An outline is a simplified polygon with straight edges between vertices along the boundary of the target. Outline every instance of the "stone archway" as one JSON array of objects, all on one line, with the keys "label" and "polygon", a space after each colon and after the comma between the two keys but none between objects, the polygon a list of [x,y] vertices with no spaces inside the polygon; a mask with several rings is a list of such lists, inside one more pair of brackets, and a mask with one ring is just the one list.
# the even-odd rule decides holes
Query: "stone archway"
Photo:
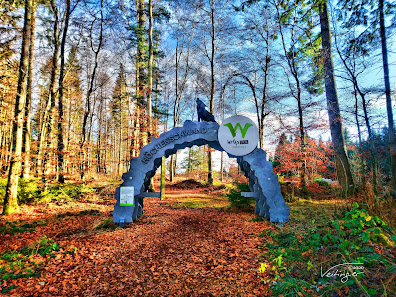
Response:
[{"label": "stone archway", "polygon": [[[215,122],[198,122],[186,121],[182,127],[176,127],[160,135],[159,138],[152,138],[150,143],[143,147],[138,158],[131,159],[129,171],[123,174],[122,178],[124,182],[115,192],[116,203],[114,207],[113,216],[113,222],[122,224],[132,222],[143,214],[143,197],[149,186],[150,180],[154,175],[161,162],[163,156],[167,157],[177,152],[177,150],[187,148],[195,145],[199,146],[207,144],[213,148],[220,151],[224,151],[218,141],[218,134],[219,124]],[[237,159],[237,161],[245,175],[249,178],[249,187],[252,193],[244,193],[255,198],[256,202],[255,213],[260,216],[267,218],[272,222],[286,223],[289,219],[290,207],[286,205],[282,196],[278,181],[278,177],[273,171],[271,162],[267,161],[267,156],[264,150],[257,148],[247,155],[238,157],[230,155],[229,156]],[[134,191],[133,206],[120,206],[120,193],[122,187],[133,187]]]}]

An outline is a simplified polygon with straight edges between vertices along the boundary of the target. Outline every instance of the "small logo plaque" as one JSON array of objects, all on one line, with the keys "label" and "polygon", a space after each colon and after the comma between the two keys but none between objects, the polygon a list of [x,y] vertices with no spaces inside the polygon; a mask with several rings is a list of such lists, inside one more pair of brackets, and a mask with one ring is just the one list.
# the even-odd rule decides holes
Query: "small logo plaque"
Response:
[{"label": "small logo plaque", "polygon": [[224,120],[220,126],[218,133],[218,139],[221,146],[226,152],[232,155],[237,156],[243,156],[248,154],[254,150],[257,146],[259,138],[259,131],[257,127],[253,121],[247,117],[239,115],[235,115]]}]

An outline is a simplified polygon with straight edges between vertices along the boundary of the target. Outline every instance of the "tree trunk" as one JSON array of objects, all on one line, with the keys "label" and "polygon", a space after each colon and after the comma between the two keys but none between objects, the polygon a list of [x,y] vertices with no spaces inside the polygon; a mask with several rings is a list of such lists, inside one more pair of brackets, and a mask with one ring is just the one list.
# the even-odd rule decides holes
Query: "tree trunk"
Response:
[{"label": "tree trunk", "polygon": [[149,128],[148,126],[149,137],[153,133],[152,128],[152,103],[153,81],[153,62],[154,64],[153,55],[153,5],[152,0],[149,0],[149,52],[148,73],[148,87],[147,102],[148,124]]},{"label": "tree trunk", "polygon": [[23,124],[26,105],[26,96],[27,88],[26,84],[27,80],[27,74],[29,59],[29,47],[32,27],[31,20],[32,16],[33,0],[25,0],[25,6],[24,23],[22,39],[21,53],[19,69],[17,92],[16,96],[13,129],[12,153],[10,162],[8,178],[5,197],[4,200],[3,214],[7,215],[18,211],[19,209],[17,197],[17,193],[18,183],[21,166],[21,160],[23,137]]},{"label": "tree trunk", "polygon": [[97,160],[97,173],[102,173],[102,158],[101,154],[102,140],[101,138],[103,137],[102,135],[103,123],[103,103],[104,99],[103,94],[103,90],[102,88],[100,95],[99,110],[98,123],[99,121],[98,133],[98,137],[96,146]]},{"label": "tree trunk", "polygon": [[50,159],[53,153],[50,152],[51,148],[54,144],[53,134],[55,129],[55,118],[56,96],[56,78],[58,70],[59,41],[59,31],[58,33],[59,19],[58,10],[54,0],[52,0],[51,5],[54,15],[55,19],[54,26],[54,53],[52,59],[52,66],[50,82],[50,109],[49,114],[48,129],[47,148],[45,154],[44,164],[44,169],[43,176],[47,176],[51,168],[52,162],[48,160]]},{"label": "tree trunk", "polygon": [[[210,109],[210,113],[214,114],[214,103],[215,83],[215,68],[214,70],[215,62],[215,37],[216,39],[215,31],[215,27],[214,12],[215,14],[214,0],[212,0],[211,3],[211,56],[210,60],[211,76],[211,81],[210,100],[209,105]],[[208,145],[208,177],[207,177],[209,185],[213,185],[212,161],[212,154],[211,149]]]},{"label": "tree trunk", "polygon": [[269,51],[270,46],[269,45],[269,38],[270,40],[269,30],[266,30],[266,56],[265,67],[266,68],[262,69],[264,73],[264,84],[262,98],[261,111],[261,115],[259,123],[259,146],[262,150],[264,147],[264,123],[265,117],[269,114],[266,110],[266,104],[268,100],[267,91],[268,87],[268,83],[271,59]]},{"label": "tree trunk", "polygon": [[[147,102],[147,106],[148,128],[148,140],[154,134],[152,119],[152,103],[153,81],[153,65],[154,61],[153,56],[153,5],[152,0],[149,0],[149,50],[148,73],[148,79]],[[154,183],[153,178],[151,178],[149,188],[149,192],[155,192]]]},{"label": "tree trunk", "polygon": [[[342,61],[345,68],[351,79],[354,88],[355,104],[355,119],[357,124],[359,141],[360,158],[361,164],[362,184],[364,188],[366,183],[365,176],[365,166],[363,154],[363,149],[360,128],[358,117],[358,109],[357,94],[359,94],[362,100],[362,105],[364,114],[364,118],[366,126],[368,131],[370,148],[369,146],[372,162],[373,184],[373,191],[376,196],[377,194],[377,158],[375,153],[374,142],[374,136],[372,132],[368,114],[367,105],[365,95],[366,95],[360,88],[358,83],[356,70],[347,63],[347,58],[343,57],[341,52],[339,49],[336,36],[335,38],[336,49]],[[356,63],[355,59],[353,62]]]},{"label": "tree trunk", "polygon": [[343,133],[341,117],[338,100],[335,80],[333,62],[331,41],[330,24],[327,2],[326,0],[319,5],[319,9],[321,28],[322,46],[324,62],[325,84],[327,103],[331,134],[334,150],[337,175],[340,184],[345,195],[354,191],[354,182],[350,167],[349,161],[347,156]]},{"label": "tree trunk", "polygon": [[361,165],[360,173],[362,177],[361,180],[361,184],[363,190],[364,188],[366,183],[365,174],[366,174],[365,169],[365,162],[363,154],[363,149],[361,133],[359,121],[358,108],[358,101],[357,97],[356,86],[354,86],[355,92],[354,91],[355,101],[355,118],[358,131],[359,150],[360,152],[360,167]]},{"label": "tree trunk", "polygon": [[377,159],[375,151],[374,136],[372,131],[367,109],[367,105],[366,101],[365,96],[360,90],[355,79],[354,83],[355,85],[355,93],[356,95],[356,90],[358,91],[361,97],[362,101],[365,123],[368,131],[369,139],[369,147],[372,163],[373,185],[372,184],[374,194],[377,195],[378,191],[377,190]]},{"label": "tree trunk", "polygon": [[41,172],[42,182],[45,188],[47,183],[47,177],[50,171],[51,167],[51,147],[53,144],[53,133],[55,126],[55,103],[56,92],[55,88],[56,84],[56,78],[58,70],[59,39],[59,31],[58,33],[59,21],[58,10],[55,4],[54,0],[52,0],[50,4],[54,15],[53,40],[54,49],[52,59],[52,65],[50,78],[49,93],[48,101],[44,112],[41,132],[40,137],[40,144],[38,160],[38,168]]},{"label": "tree trunk", "polygon": [[166,160],[165,156],[162,157],[161,170],[161,179],[160,186],[161,196],[161,200],[165,199],[165,172],[166,174],[165,161]]},{"label": "tree trunk", "polygon": [[[305,132],[304,127],[302,100],[301,95],[302,91],[301,87],[300,76],[298,69],[296,66],[297,62],[294,44],[292,43],[291,49],[287,48],[285,43],[285,39],[282,26],[282,21],[279,22],[280,28],[280,32],[285,58],[286,56],[288,66],[293,77],[296,85],[297,95],[295,92],[294,88],[290,86],[292,95],[297,101],[299,120],[299,132],[300,142],[301,158],[300,162],[301,166],[300,179],[302,193],[302,197],[307,195],[306,175],[307,171],[306,160],[307,159],[306,152]],[[293,42],[294,42],[295,34],[293,25],[291,35]],[[279,21],[281,17],[278,9],[277,10]]]},{"label": "tree trunk", "polygon": [[[145,48],[146,44],[145,35],[145,23],[146,19],[145,6],[145,0],[136,0],[136,14],[137,22],[136,35],[137,39],[136,58],[136,89],[135,94],[137,103],[134,108],[142,109],[145,104],[144,100],[145,90],[145,55],[146,57]],[[147,134],[145,131],[140,131],[139,135],[142,139],[141,144],[146,142]],[[141,118],[137,119],[140,125],[144,130],[145,124],[145,118],[143,112]],[[140,146],[135,149],[140,150]]]},{"label": "tree trunk", "polygon": [[94,50],[92,40],[91,43],[91,48],[95,55],[94,68],[90,78],[89,87],[86,97],[86,109],[84,113],[82,131],[82,138],[80,146],[80,153],[79,151],[81,165],[80,166],[81,170],[80,174],[81,180],[85,180],[85,174],[88,168],[86,159],[87,157],[84,146],[87,140],[87,128],[88,120],[91,114],[91,101],[90,103],[91,96],[94,90],[94,84],[97,70],[99,62],[98,61],[99,55],[103,42],[103,28],[104,24],[103,11],[103,0],[101,2],[101,6],[100,17],[101,15],[100,24],[99,43],[97,49]]},{"label": "tree trunk", "polygon": [[27,85],[26,105],[25,110],[25,116],[23,142],[23,148],[24,158],[23,163],[22,174],[23,178],[28,179],[30,176],[30,166],[31,168],[30,159],[30,153],[31,131],[31,125],[30,116],[31,110],[32,88],[33,69],[34,57],[35,28],[36,6],[33,0],[32,6],[31,25],[29,52],[28,72]]},{"label": "tree trunk", "polygon": [[169,179],[171,183],[172,181],[173,183],[175,174],[174,170],[175,156],[176,155],[173,155],[175,154],[171,155],[171,157],[169,165]]},{"label": "tree trunk", "polygon": [[70,14],[70,0],[66,0],[65,22],[64,24],[63,35],[61,43],[61,47],[60,54],[61,61],[59,81],[58,118],[58,145],[57,143],[58,149],[58,157],[57,164],[58,180],[62,185],[65,181],[64,172],[64,151],[63,128],[63,118],[64,114],[63,105],[64,92],[63,87],[64,89],[65,65],[65,47],[69,22]]},{"label": "tree trunk", "polygon": [[119,97],[120,115],[119,131],[118,144],[119,142],[118,151],[118,169],[117,169],[119,176],[121,176],[123,172],[122,163],[122,151],[123,151],[122,147],[123,141],[122,142],[123,136],[122,131],[123,115],[122,106],[123,108],[122,101],[123,101],[122,98],[123,97],[122,90],[122,85],[121,87],[121,93]]},{"label": "tree trunk", "polygon": [[134,110],[135,117],[134,130],[134,136],[133,141],[134,153],[136,157],[139,156],[141,144],[141,130],[142,126],[141,121],[142,108],[140,105],[136,104],[135,103]]},{"label": "tree trunk", "polygon": [[37,157],[37,167],[36,171],[38,176],[42,175],[44,171],[44,162],[45,146],[47,130],[48,122],[48,114],[50,110],[50,97],[48,96],[47,100],[44,107],[43,113],[40,118],[39,131],[40,129],[39,136],[38,152]]},{"label": "tree trunk", "polygon": [[395,129],[393,119],[392,105],[390,85],[389,74],[388,60],[387,51],[385,26],[384,13],[384,0],[379,0],[380,20],[380,30],[382,51],[382,55],[384,72],[384,76],[385,90],[387,111],[389,131],[389,147],[391,159],[391,164],[392,176],[391,185],[394,191],[396,188],[396,142]]},{"label": "tree trunk", "polygon": [[145,58],[145,20],[146,22],[145,5],[144,0],[137,0],[136,4],[137,8],[136,12],[137,20],[137,30],[136,34],[137,38],[136,66],[136,97],[138,104],[143,105],[144,99],[144,80]]},{"label": "tree trunk", "polygon": [[298,73],[296,72],[292,75],[295,75],[295,79],[297,84],[297,98],[299,118],[299,130],[300,142],[301,156],[301,165],[302,171],[301,169],[300,177],[302,196],[306,197],[308,193],[306,181],[306,159],[307,161],[306,149],[305,134],[303,116],[302,102],[301,93],[301,88]]},{"label": "tree trunk", "polygon": [[223,182],[224,180],[224,151],[221,151],[221,161],[220,172],[221,170],[220,181]]}]

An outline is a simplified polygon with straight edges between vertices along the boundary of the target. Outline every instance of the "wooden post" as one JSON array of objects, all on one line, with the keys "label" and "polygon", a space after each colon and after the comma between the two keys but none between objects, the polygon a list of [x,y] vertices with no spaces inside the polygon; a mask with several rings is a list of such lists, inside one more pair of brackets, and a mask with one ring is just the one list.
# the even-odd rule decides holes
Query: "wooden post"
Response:
[{"label": "wooden post", "polygon": [[165,161],[165,156],[162,157],[161,170],[161,175],[160,186],[161,200],[165,199],[165,172],[166,168]]}]

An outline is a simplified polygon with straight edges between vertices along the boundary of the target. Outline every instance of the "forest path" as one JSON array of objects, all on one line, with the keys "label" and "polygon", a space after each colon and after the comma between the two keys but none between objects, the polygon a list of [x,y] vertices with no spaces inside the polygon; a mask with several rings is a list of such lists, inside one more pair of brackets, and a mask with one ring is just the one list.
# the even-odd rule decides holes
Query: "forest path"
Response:
[{"label": "forest path", "polygon": [[69,212],[52,216],[50,225],[37,228],[26,237],[25,244],[39,239],[43,235],[53,239],[66,251],[76,247],[75,254],[58,253],[42,268],[41,277],[12,280],[13,284],[19,287],[11,291],[11,295],[22,296],[132,296],[268,296],[268,286],[262,282],[263,274],[258,271],[260,265],[259,260],[264,251],[261,247],[264,238],[258,236],[260,232],[274,226],[266,222],[251,222],[255,215],[248,212],[231,212],[219,207],[227,206],[226,198],[202,191],[191,190],[187,191],[178,190],[167,194],[166,200],[160,201],[151,197],[145,200],[145,215],[125,228],[112,231],[108,229],[96,230],[99,225],[110,218],[111,205],[102,205],[94,211],[88,208],[95,208],[94,204],[86,205],[87,209],[78,213]]}]

